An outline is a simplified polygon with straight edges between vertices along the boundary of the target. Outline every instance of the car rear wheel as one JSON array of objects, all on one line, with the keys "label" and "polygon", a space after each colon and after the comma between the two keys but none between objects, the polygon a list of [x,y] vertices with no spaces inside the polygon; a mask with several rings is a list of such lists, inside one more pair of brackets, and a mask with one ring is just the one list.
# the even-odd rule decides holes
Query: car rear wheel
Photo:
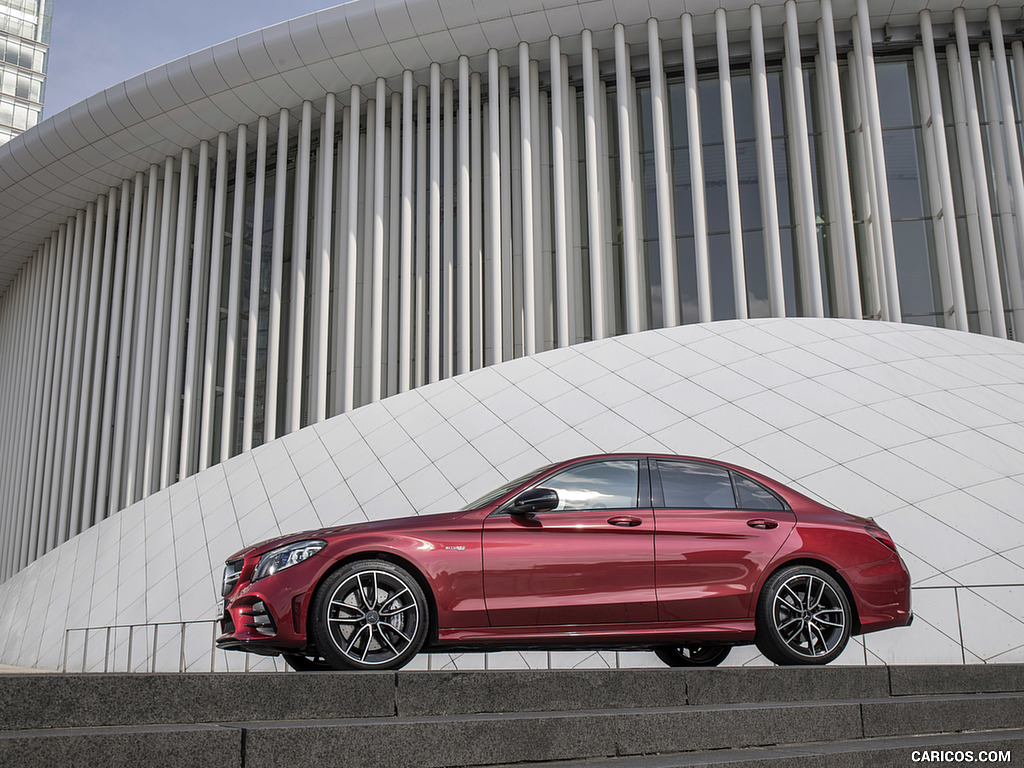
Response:
[{"label": "car rear wheel", "polygon": [[852,614],[845,591],[833,577],[818,568],[806,565],[797,565],[780,570],[768,579],[759,598],[756,619],[756,645],[765,657],[779,665],[822,665],[831,662],[843,652],[851,635]]},{"label": "car rear wheel", "polygon": [[337,669],[397,669],[406,665],[422,647],[427,634],[428,616],[426,599],[417,581],[404,569],[390,562],[379,560],[364,560],[348,564],[331,575],[317,590],[312,607],[312,633],[317,648],[328,664]]},{"label": "car rear wheel", "polygon": [[731,649],[729,646],[714,646],[682,645],[673,647],[655,649],[655,653],[660,660],[670,667],[711,667],[718,666],[728,655]]}]

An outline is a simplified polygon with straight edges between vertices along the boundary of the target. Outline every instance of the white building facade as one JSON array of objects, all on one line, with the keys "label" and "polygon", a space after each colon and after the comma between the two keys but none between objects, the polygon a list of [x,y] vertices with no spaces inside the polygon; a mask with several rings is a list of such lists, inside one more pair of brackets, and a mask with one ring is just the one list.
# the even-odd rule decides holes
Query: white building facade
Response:
[{"label": "white building facade", "polygon": [[[1024,329],[1024,189],[1020,123],[1024,67],[1019,8],[934,2],[921,12],[839,0],[755,4],[598,0],[509,2],[355,1],[217,45],[99,93],[0,148],[0,594],[4,595],[2,661],[54,667],[69,652],[91,669],[86,630],[213,618],[221,560],[243,543],[303,526],[441,510],[545,461],[593,451],[632,449],[723,456],[789,481],[844,509],[879,516],[906,547],[926,609],[911,648],[894,639],[858,645],[861,660],[1021,660],[1024,646],[964,638],[963,625],[1019,618],[1024,576],[1024,517],[1006,501],[1024,490],[1024,357],[1014,341]],[[586,374],[563,372],[576,346],[582,371],[599,365],[610,389],[588,392]],[[188,640],[180,629],[181,658],[196,663],[211,639]],[[963,509],[986,524],[984,534],[964,530]],[[61,573],[75,573],[75,589],[59,591]],[[458,408],[448,404],[456,390],[473,396]]]}]

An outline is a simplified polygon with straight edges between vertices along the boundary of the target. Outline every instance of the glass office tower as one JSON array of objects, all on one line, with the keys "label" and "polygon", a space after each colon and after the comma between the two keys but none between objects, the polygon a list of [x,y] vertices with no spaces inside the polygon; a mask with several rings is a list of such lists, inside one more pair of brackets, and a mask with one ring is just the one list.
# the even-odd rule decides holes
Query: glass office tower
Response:
[{"label": "glass office tower", "polygon": [[0,0],[0,143],[4,143],[37,123],[42,110],[51,26],[52,0]]}]

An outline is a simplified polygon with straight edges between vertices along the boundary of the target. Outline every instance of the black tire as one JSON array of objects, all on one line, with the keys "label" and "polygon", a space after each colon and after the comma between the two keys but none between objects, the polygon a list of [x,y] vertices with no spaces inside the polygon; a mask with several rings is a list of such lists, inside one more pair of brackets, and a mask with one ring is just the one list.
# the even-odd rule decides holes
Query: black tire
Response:
[{"label": "black tire", "polygon": [[807,564],[782,568],[767,580],[759,597],[756,615],[756,644],[761,653],[770,660],[781,665],[823,665],[832,661],[842,653],[850,639],[853,615],[844,589],[830,574]]},{"label": "black tire", "polygon": [[312,658],[298,654],[282,654],[284,661],[292,670],[301,672],[310,671],[325,671],[333,669],[328,663],[321,658]]},{"label": "black tire", "polygon": [[318,589],[312,603],[311,630],[316,647],[328,665],[336,669],[391,670],[403,667],[418,653],[427,636],[429,618],[426,599],[418,582],[404,569],[390,562],[379,560],[363,560],[348,564],[331,575]]},{"label": "black tire", "polygon": [[721,664],[729,654],[731,646],[723,646],[679,645],[681,646],[659,648],[655,649],[655,653],[660,660],[670,667],[715,667]]}]

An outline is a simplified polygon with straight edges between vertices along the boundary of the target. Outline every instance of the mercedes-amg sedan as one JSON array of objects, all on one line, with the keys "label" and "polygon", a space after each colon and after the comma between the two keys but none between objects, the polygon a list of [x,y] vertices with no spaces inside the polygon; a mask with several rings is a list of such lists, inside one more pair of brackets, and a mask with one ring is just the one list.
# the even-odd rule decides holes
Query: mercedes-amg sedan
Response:
[{"label": "mercedes-amg sedan", "polygon": [[546,466],[503,485],[459,511],[306,531],[253,545],[229,557],[223,579],[224,609],[218,647],[281,656],[295,669],[396,669],[422,651],[483,651],[517,649],[650,649],[669,665],[717,666],[734,646],[754,643],[767,658],[779,664],[825,664],[840,656],[851,636],[910,624],[910,577],[891,537],[873,521],[831,509],[763,475],[719,461],[664,455],[615,454],[583,457]]}]

